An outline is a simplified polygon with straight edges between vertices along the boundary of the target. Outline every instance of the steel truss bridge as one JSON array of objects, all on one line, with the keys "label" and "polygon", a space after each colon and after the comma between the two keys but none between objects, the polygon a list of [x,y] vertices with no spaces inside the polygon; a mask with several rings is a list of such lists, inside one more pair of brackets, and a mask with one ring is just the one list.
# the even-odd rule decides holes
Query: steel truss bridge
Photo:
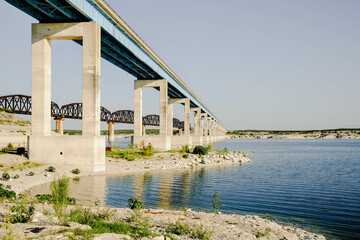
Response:
[{"label": "steel truss bridge", "polygon": [[[18,114],[31,115],[31,96],[23,95],[9,95],[5,96],[0,96],[0,108],[9,110],[13,113]],[[51,102],[51,116],[57,119],[65,118],[68,119],[82,119],[82,103],[73,103],[64,105],[60,107],[55,102]],[[134,124],[134,112],[131,110],[120,110],[113,112],[111,112],[104,107],[101,106],[101,111],[100,120],[104,122],[124,123],[129,124]],[[143,117],[143,125],[148,126],[160,126],[160,119],[159,115],[151,114]],[[184,129],[184,121],[181,121],[176,118],[173,118],[173,128]]]}]

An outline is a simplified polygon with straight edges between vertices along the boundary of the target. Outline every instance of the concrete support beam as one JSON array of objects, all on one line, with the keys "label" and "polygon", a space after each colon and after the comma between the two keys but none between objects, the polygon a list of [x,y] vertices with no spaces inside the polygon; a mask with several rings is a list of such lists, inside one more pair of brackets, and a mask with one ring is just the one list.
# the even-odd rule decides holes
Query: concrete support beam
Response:
[{"label": "concrete support beam", "polygon": [[[50,164],[57,164],[57,163],[73,165],[79,168],[94,171],[101,171],[105,170],[105,142],[104,137],[100,136],[100,56],[101,30],[99,25],[94,22],[86,22],[82,23],[44,23],[32,25],[32,134],[29,139],[30,159],[39,162]],[[82,93],[83,99],[83,126],[83,136],[51,136],[51,40],[83,40],[83,89]]]},{"label": "concrete support beam", "polygon": [[195,113],[194,118],[194,133],[192,137],[192,146],[201,145],[202,145],[202,139],[201,128],[202,130],[201,121],[201,108],[191,108],[190,110],[194,112]]},{"label": "concrete support beam", "polygon": [[56,132],[61,135],[63,135],[63,129],[64,131],[63,127],[63,123],[65,119],[66,118],[57,118],[55,119],[56,123]]},{"label": "concrete support beam", "polygon": [[[156,149],[165,150],[169,150],[171,147],[170,139],[168,136],[168,123],[167,119],[168,99],[168,84],[167,80],[135,80],[134,83],[134,129],[133,144],[138,145],[143,141],[147,144],[151,143]],[[145,137],[142,133],[142,89],[145,87],[160,88],[160,109],[159,113],[160,117],[160,132],[158,136],[151,136]]]}]

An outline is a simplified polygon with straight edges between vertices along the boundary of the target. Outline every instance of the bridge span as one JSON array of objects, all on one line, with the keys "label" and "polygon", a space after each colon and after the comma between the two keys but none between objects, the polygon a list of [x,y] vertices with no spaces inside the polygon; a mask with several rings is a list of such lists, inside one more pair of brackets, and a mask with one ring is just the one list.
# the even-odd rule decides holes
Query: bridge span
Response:
[{"label": "bridge span", "polygon": [[[116,13],[104,0],[4,0],[40,22],[32,24],[32,96],[31,100],[32,134],[29,138],[29,155],[31,160],[54,164],[59,163],[79,166],[95,171],[103,171],[105,167],[105,140],[100,134],[100,122],[103,115],[110,114],[100,105],[100,61],[101,57],[134,76],[134,104],[133,119],[134,129],[133,144],[150,143],[157,149],[167,149],[174,148],[184,145],[192,145],[207,144],[224,138],[226,130],[222,123],[186,85]],[[82,104],[67,106],[72,112],[81,107],[82,130],[83,136],[51,136],[51,120],[53,104],[51,100],[51,42],[57,40],[72,40],[83,46],[83,74]],[[143,134],[142,98],[142,90],[145,86],[160,90],[160,114],[149,117],[150,122],[158,120],[161,134],[154,136],[147,136]],[[184,124],[182,136],[173,136],[173,104],[184,104]],[[194,112],[194,134],[190,135],[190,112]]]}]

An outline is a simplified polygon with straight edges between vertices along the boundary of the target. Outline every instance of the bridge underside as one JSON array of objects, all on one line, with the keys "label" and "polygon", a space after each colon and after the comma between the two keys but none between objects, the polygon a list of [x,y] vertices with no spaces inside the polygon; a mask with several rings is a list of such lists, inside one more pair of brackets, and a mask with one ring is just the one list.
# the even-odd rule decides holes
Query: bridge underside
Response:
[{"label": "bridge underside", "polygon": [[[77,22],[90,22],[95,20],[83,14],[67,1],[65,0],[39,0],[35,1],[31,0],[4,0],[38,20],[40,23]],[[101,27],[101,57],[132,75],[137,79],[161,79],[164,78],[140,59],[131,51],[108,32]],[[170,98],[185,98],[184,94],[171,84],[168,84],[169,90],[168,94]],[[73,40],[78,44],[82,45],[82,40]],[[191,101],[191,107],[196,107],[195,103]],[[96,8],[96,4],[92,5]]]},{"label": "bridge underside", "polygon": [[[30,159],[49,164],[55,164],[59,163],[78,166],[93,171],[105,171],[105,139],[100,134],[100,121],[109,121],[109,132],[113,132],[113,123],[118,122],[134,123],[133,144],[140,145],[140,143],[151,144],[157,149],[166,150],[186,145],[207,145],[213,142],[224,138],[226,130],[206,107],[192,92],[142,41],[128,26],[120,25],[115,21],[121,21],[117,17],[108,13],[111,9],[105,6],[106,13],[96,3],[105,3],[101,0],[5,0],[9,3],[37,19],[40,23],[32,25],[32,95],[31,99],[32,133],[29,146]],[[51,44],[52,40],[72,40],[83,46],[82,103],[66,105],[61,108],[51,101]],[[101,57],[107,60],[135,77],[134,86],[134,111],[123,112],[119,111],[112,113],[100,106],[100,62]],[[65,116],[71,118],[82,119],[82,136],[55,136],[51,134],[51,116],[58,117],[60,125]],[[142,116],[142,90],[145,86],[160,90],[160,108],[159,115]],[[173,104],[184,104],[184,122],[173,119]],[[160,134],[156,136],[145,136],[144,125],[154,125],[160,127]],[[194,133],[190,133],[189,112],[195,112]],[[180,136],[173,136],[173,127],[180,127]],[[28,100],[24,106],[30,108]]]}]

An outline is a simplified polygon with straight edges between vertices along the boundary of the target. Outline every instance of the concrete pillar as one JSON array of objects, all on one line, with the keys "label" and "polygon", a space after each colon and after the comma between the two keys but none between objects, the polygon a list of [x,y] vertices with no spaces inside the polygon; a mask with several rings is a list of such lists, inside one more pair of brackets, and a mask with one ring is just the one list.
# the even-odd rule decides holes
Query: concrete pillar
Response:
[{"label": "concrete pillar", "polygon": [[114,143],[114,127],[115,123],[113,122],[108,122],[108,140],[110,145],[113,145]]},{"label": "concrete pillar", "polygon": [[170,102],[170,98],[168,101],[167,112],[167,135],[169,136],[173,136],[173,104],[174,103]]},{"label": "concrete pillar", "polygon": [[[32,134],[29,140],[30,144],[30,160],[50,164],[63,164],[93,171],[101,171],[105,170],[105,141],[103,136],[100,136],[100,58],[101,28],[96,22],[85,22],[83,23],[50,23],[32,24]],[[83,44],[83,89],[82,93],[83,99],[82,112],[83,136],[51,136],[51,40],[82,40]]]},{"label": "concrete pillar", "polygon": [[146,134],[146,125],[142,125],[142,136],[145,136]]},{"label": "concrete pillar", "polygon": [[64,131],[63,127],[63,123],[65,119],[66,118],[57,118],[55,119],[56,123],[56,132],[61,135],[63,135],[63,129]]},{"label": "concrete pillar", "polygon": [[100,136],[100,116],[101,112],[100,107],[100,93],[101,89],[100,84],[100,74],[101,52],[101,35],[100,26],[97,24],[84,24],[83,29],[83,34],[84,34],[82,46],[83,46],[83,74],[82,107],[82,131],[84,136]]},{"label": "concrete pillar", "polygon": [[202,139],[201,128],[202,130],[201,121],[201,108],[191,108],[190,110],[194,112],[195,112],[194,119],[194,133],[192,137],[192,146],[201,145],[202,145]]},{"label": "concrete pillar", "polygon": [[[167,138],[168,134],[168,123],[167,119],[168,99],[168,84],[167,80],[135,80],[134,83],[134,129],[133,144],[138,145],[143,141],[147,144],[151,143],[156,149],[167,150],[171,148],[171,139]],[[160,131],[159,136],[151,136],[147,137],[142,135],[142,88],[146,87],[160,88],[160,109],[159,113],[160,117]]]}]

